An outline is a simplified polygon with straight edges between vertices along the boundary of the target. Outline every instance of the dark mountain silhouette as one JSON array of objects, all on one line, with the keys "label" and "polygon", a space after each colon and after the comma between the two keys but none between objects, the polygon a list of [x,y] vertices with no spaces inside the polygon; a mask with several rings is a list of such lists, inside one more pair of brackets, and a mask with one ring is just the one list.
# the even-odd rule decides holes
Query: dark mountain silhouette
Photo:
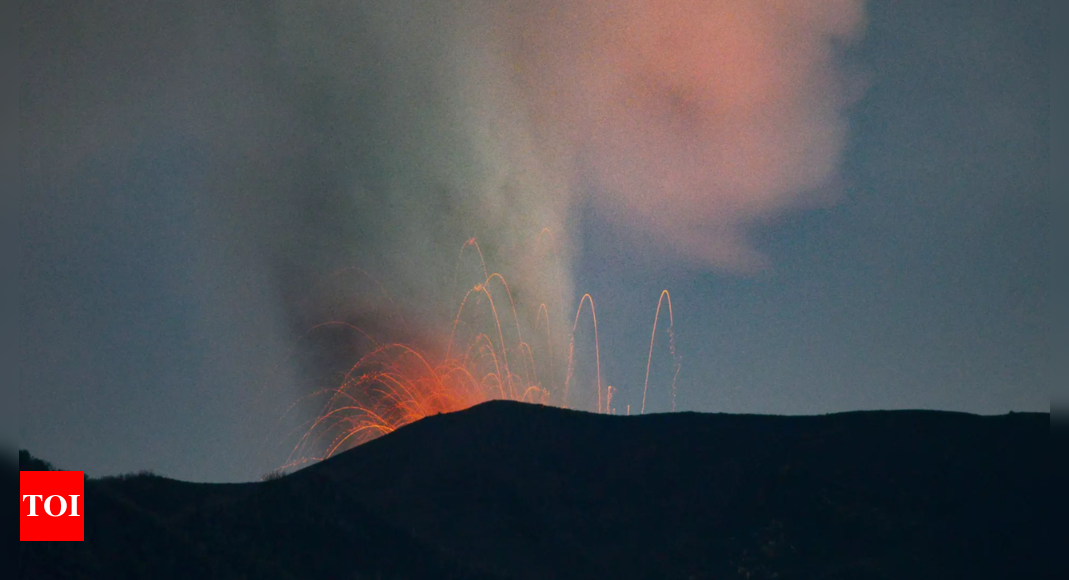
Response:
[{"label": "dark mountain silhouette", "polygon": [[861,412],[814,417],[740,416],[690,413],[636,417],[605,416],[510,402],[492,402],[458,413],[431,417],[282,479],[239,485],[188,484],[147,474],[87,481],[85,544],[20,543],[22,577],[284,578],[687,579],[855,579],[1038,578],[1048,576],[1048,414],[1013,414],[996,417],[925,411]]}]

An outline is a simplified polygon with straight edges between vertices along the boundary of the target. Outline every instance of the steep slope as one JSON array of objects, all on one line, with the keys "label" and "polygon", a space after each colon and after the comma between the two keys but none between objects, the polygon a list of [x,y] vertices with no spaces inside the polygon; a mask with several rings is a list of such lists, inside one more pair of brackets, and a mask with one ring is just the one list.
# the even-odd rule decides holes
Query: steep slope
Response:
[{"label": "steep slope", "polygon": [[986,417],[934,412],[868,412],[816,417],[771,417],[687,414],[615,418],[497,401],[456,414],[434,417],[298,474],[331,481],[387,519],[468,562],[522,578],[575,577],[651,578],[732,577],[786,577],[946,577],[947,569],[975,577],[1036,571],[1046,533],[1040,496],[1045,498],[1048,415]]}]

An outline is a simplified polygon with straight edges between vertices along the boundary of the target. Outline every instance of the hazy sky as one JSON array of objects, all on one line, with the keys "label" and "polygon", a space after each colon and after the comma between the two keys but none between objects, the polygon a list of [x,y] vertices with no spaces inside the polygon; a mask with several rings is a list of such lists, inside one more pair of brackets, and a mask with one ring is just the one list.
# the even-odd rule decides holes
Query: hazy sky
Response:
[{"label": "hazy sky", "polygon": [[[584,292],[595,297],[604,381],[617,389],[613,407],[640,406],[654,309],[662,288],[673,295],[678,410],[805,414],[861,409],[931,408],[984,413],[1050,410],[1049,7],[1044,1],[835,1],[816,11],[800,0],[770,11],[754,4],[659,0],[587,3],[563,16],[553,9],[571,2],[480,2],[398,2],[382,9],[372,2],[117,2],[20,4],[20,446],[66,468],[98,475],[148,468],[182,479],[252,480],[284,459],[295,418],[278,419],[289,404],[322,384],[325,360],[336,362],[345,337],[317,337],[293,347],[308,327],[337,317],[434,350],[458,300],[448,289],[460,247],[473,235],[516,288],[521,309],[560,287],[529,251],[543,226],[558,233],[569,312]],[[662,335],[650,379],[648,411],[670,410],[671,365]],[[388,289],[390,300],[365,276],[344,268],[363,268]]]}]

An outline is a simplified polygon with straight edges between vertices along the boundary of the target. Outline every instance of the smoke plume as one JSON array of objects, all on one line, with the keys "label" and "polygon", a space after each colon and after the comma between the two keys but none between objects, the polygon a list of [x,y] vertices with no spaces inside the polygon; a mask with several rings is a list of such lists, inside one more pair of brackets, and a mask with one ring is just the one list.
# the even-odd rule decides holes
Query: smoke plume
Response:
[{"label": "smoke plume", "polygon": [[[713,267],[748,268],[760,260],[745,238],[749,225],[785,209],[802,206],[833,182],[844,139],[846,95],[837,72],[837,49],[862,31],[862,0],[603,0],[299,1],[188,0],[147,3],[115,0],[99,2],[21,3],[20,161],[23,179],[23,284],[42,304],[28,304],[29,315],[81,317],[87,339],[101,323],[81,310],[56,315],[55,304],[91,292],[123,297],[130,290],[96,271],[115,265],[98,241],[138,249],[129,262],[145,276],[167,269],[182,280],[157,285],[198,303],[195,312],[177,307],[162,316],[193,318],[190,331],[234,356],[213,358],[203,373],[240,378],[257,357],[238,346],[250,340],[286,342],[316,323],[342,318],[394,337],[433,343],[447,333],[457,304],[454,279],[462,289],[482,278],[469,250],[457,271],[457,255],[466,241],[476,237],[491,268],[507,275],[524,317],[555,296],[572,300],[569,257],[575,251],[568,213],[589,198],[604,215],[655,238],[663,251]],[[86,350],[85,362],[70,353],[94,347],[43,339],[26,348],[49,351],[93,378],[93,365],[136,365],[136,351],[102,358]],[[77,276],[40,265],[70,263]],[[539,236],[545,227],[553,232],[554,249]]]}]

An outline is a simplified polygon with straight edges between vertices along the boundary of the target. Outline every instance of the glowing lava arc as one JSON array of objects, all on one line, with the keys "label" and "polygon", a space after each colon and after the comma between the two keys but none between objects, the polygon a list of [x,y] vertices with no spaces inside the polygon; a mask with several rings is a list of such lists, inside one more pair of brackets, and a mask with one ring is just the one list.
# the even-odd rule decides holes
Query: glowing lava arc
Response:
[{"label": "glowing lava arc", "polygon": [[646,404],[651,366],[652,362],[654,345],[661,307],[663,302],[667,300],[669,319],[669,325],[666,331],[669,337],[669,349],[674,361],[674,371],[671,388],[672,400],[672,412],[676,411],[676,381],[680,368],[680,362],[676,354],[674,336],[674,317],[669,290],[664,289],[659,297],[652,329],[643,394],[642,406],[639,414],[644,414]]},{"label": "glowing lava arc", "polygon": [[597,319],[593,299],[590,294],[584,294],[581,300],[575,317],[575,321],[573,325],[569,350],[568,366],[565,383],[565,389],[563,397],[562,406],[567,407],[567,402],[570,388],[570,384],[574,369],[574,356],[575,334],[584,303],[589,302],[593,324],[595,340],[594,338],[596,361],[596,366],[598,401],[598,413],[603,413],[602,394],[602,386],[600,356],[600,345],[599,341]]}]

